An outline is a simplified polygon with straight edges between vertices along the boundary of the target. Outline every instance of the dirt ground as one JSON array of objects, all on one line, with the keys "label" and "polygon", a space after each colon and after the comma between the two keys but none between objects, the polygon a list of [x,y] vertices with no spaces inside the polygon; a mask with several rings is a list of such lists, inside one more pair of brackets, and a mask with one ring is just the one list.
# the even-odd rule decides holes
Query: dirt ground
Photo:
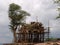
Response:
[{"label": "dirt ground", "polygon": [[[60,41],[56,42],[51,42],[39,43],[30,43],[30,45],[60,45]],[[26,43],[17,43],[15,44],[3,44],[6,45],[29,45]]]},{"label": "dirt ground", "polygon": [[60,41],[58,42],[51,42],[41,43],[33,44],[36,45],[60,45]]}]

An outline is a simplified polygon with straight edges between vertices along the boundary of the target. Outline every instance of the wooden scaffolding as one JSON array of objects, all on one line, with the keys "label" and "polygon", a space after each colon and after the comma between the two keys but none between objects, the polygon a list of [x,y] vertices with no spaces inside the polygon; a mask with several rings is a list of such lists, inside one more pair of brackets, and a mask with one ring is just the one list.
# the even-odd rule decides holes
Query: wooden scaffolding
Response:
[{"label": "wooden scaffolding", "polygon": [[22,43],[20,42],[29,43],[39,43],[44,42],[45,38],[45,34],[48,34],[50,32],[46,31],[45,33],[45,30],[42,24],[43,23],[35,22],[31,22],[31,24],[26,24],[21,27],[19,31],[19,33],[17,33],[17,42]]}]

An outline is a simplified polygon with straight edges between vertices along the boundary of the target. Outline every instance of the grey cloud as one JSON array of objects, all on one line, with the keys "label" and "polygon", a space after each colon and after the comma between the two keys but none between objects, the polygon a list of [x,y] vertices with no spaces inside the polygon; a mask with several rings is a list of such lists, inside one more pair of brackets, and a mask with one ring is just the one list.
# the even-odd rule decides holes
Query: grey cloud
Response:
[{"label": "grey cloud", "polygon": [[[2,0],[0,1],[0,33],[1,35],[0,36],[1,38],[0,39],[2,40],[3,39],[6,40],[7,43],[9,41],[10,42],[11,40],[9,41],[10,38],[9,38],[12,34],[10,31],[8,25],[9,25],[9,18],[8,18],[8,8],[10,3],[11,4],[11,3],[15,3],[21,6],[23,10],[25,10],[31,14],[31,16],[27,18],[26,22],[36,21],[36,16],[38,16],[38,20],[39,20],[39,22],[42,22],[44,26],[48,26],[48,18],[50,20],[50,24],[51,26],[57,26],[57,24],[60,25],[60,24],[55,22],[56,20],[55,20],[55,17],[57,17],[58,14],[58,12],[56,11],[57,8],[56,5],[54,5],[52,0],[20,0],[18,1],[18,0]],[[59,32],[59,30],[60,28],[59,28],[60,26],[58,26],[58,28],[57,27],[55,28],[55,27],[53,27],[53,29],[51,30],[51,34],[55,35],[56,32]],[[5,42],[5,41],[0,41],[0,42]],[[60,33],[56,34],[57,35],[60,34]],[[5,39],[9,38],[8,40]],[[54,31],[55,29],[56,31]],[[3,34],[5,34],[5,36]],[[59,37],[58,35],[57,37]],[[2,38],[2,37],[4,37],[4,38]],[[52,21],[52,20],[54,20]],[[9,35],[11,35],[9,36]],[[57,22],[58,22],[58,21]],[[8,33],[9,33],[9,34]],[[54,34],[53,34],[54,33]],[[8,34],[8,35],[7,34]],[[3,35],[3,36],[2,36]],[[2,36],[2,37],[1,37]],[[55,36],[56,37],[56,36]]]}]

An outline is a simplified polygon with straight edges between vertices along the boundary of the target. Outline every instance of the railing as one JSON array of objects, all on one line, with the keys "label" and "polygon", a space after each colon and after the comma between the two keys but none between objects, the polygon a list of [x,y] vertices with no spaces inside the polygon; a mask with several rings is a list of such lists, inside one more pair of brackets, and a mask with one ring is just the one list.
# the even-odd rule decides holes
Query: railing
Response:
[{"label": "railing", "polygon": [[31,42],[35,43],[39,43],[37,42],[41,43],[39,42],[44,42],[44,33],[18,33],[17,36],[17,41],[20,42],[26,42],[31,43],[29,42],[33,43]]}]

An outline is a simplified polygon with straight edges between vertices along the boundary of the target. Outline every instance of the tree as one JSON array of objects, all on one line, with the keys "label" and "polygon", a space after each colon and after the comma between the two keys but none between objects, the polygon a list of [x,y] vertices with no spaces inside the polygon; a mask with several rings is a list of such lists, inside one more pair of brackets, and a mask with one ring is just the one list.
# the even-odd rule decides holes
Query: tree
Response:
[{"label": "tree", "polygon": [[13,34],[14,40],[15,43],[16,41],[16,33],[17,27],[25,23],[24,21],[27,15],[28,17],[30,14],[23,10],[20,9],[22,8],[18,5],[13,3],[9,5],[9,11],[8,12],[10,21],[10,25],[9,25],[11,30]]},{"label": "tree", "polygon": [[56,17],[57,19],[60,18],[60,12],[60,8],[58,8],[59,14],[59,16]]},{"label": "tree", "polygon": [[57,19],[60,18],[60,0],[56,0],[54,1],[58,6],[59,16],[56,17]]}]

